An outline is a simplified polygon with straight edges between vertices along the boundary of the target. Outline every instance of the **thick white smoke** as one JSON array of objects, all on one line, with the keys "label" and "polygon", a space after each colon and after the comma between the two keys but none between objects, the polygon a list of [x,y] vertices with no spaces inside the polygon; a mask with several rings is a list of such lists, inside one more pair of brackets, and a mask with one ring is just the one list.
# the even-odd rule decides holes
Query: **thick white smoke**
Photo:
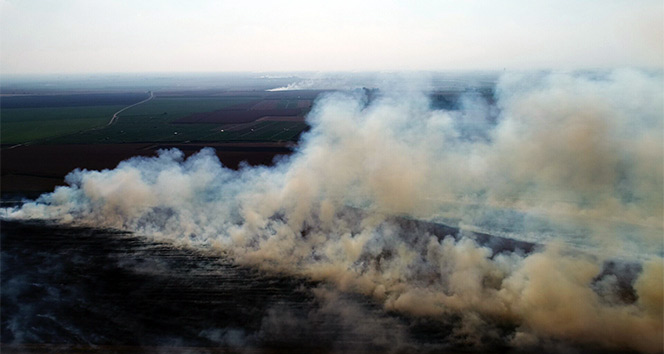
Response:
[{"label": "thick white smoke", "polygon": [[[73,171],[67,178],[70,187],[61,187],[18,209],[4,209],[6,218],[47,218],[63,222],[124,229],[183,245],[218,250],[241,263],[326,281],[341,289],[370,295],[389,309],[417,316],[462,316],[458,334],[472,340],[472,332],[483,331],[494,323],[507,323],[517,328],[508,341],[517,347],[527,347],[557,340],[650,352],[662,352],[663,314],[662,301],[664,118],[664,91],[661,78],[634,71],[619,71],[600,76],[564,74],[505,75],[496,87],[497,108],[469,94],[459,111],[432,110],[427,95],[410,90],[389,92],[370,103],[362,94],[331,94],[320,99],[307,119],[312,126],[296,153],[271,167],[248,167],[235,171],[222,167],[212,151],[206,149],[185,160],[178,150],[163,151],[155,158],[133,158],[107,171]],[[427,232],[403,228],[398,221],[411,218],[440,221],[465,229],[482,230],[540,244],[542,249],[532,253],[506,252],[497,254],[470,238],[437,237]],[[641,261],[642,270],[633,285],[635,301],[624,300],[615,274],[602,274],[605,260]]]}]

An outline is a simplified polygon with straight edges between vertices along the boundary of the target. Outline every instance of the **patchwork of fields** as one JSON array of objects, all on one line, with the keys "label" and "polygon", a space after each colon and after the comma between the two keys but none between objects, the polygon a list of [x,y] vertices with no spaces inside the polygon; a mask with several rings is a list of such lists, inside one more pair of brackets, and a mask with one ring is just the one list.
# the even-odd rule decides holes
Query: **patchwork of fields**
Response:
[{"label": "patchwork of fields", "polygon": [[[151,156],[159,149],[176,147],[190,154],[206,146],[214,147],[220,160],[229,167],[236,168],[242,160],[252,164],[270,164],[276,155],[290,154],[291,147],[308,127],[304,117],[321,91],[268,92],[264,91],[228,91],[224,92],[154,92],[154,98],[143,102],[151,93],[64,94],[44,95],[3,96],[1,101],[2,185],[2,192],[42,190],[46,191],[63,182],[64,176],[75,167],[93,169],[112,168],[121,161],[135,155]],[[109,124],[115,113],[138,102],[141,103],[121,111],[113,122]]]},{"label": "patchwork of fields", "polygon": [[[117,94],[109,94],[105,102],[98,94],[88,98],[97,105],[83,105],[87,95],[62,95],[64,102],[57,101],[58,95],[11,97],[2,106],[2,144],[41,143],[59,144],[132,143],[155,142],[214,142],[263,141],[267,142],[294,141],[307,127],[304,119],[319,91],[308,91],[297,94],[255,91],[200,95],[182,94],[178,96],[171,93],[161,96],[158,92],[153,99],[130,108],[120,113],[116,123],[106,126],[113,114],[124,107],[120,105],[103,104],[119,101]],[[145,93],[124,101],[125,106],[139,102],[146,98]]]}]

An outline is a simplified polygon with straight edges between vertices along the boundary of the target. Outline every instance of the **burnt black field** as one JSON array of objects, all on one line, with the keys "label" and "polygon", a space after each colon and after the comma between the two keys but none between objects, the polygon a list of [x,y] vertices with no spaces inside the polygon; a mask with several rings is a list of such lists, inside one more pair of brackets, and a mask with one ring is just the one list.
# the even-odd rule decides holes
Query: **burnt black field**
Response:
[{"label": "burnt black field", "polygon": [[449,347],[445,339],[447,325],[431,320],[415,320],[385,313],[368,299],[357,295],[339,295],[342,304],[359,312],[352,323],[343,317],[343,309],[331,308],[315,296],[312,290],[323,291],[327,286],[296,278],[264,274],[255,270],[239,267],[223,257],[199,253],[115,231],[55,226],[42,222],[20,223],[2,221],[2,352],[18,351],[57,352],[73,350],[99,350],[105,352],[144,352],[159,347],[176,350],[193,347],[198,352],[240,348],[271,352],[384,352],[397,344],[392,339],[403,338],[403,350],[410,352],[427,348],[435,351]]},{"label": "burnt black field", "polygon": [[[481,347],[470,345],[453,330],[460,318],[453,316],[443,319],[410,316],[387,312],[369,298],[357,294],[341,293],[326,284],[278,274],[270,274],[237,265],[223,255],[183,248],[120,231],[61,226],[42,221],[21,222],[1,221],[2,265],[1,331],[3,352],[91,352],[118,353],[167,352],[244,352],[289,353],[334,352],[381,353],[391,351],[404,353],[437,352],[516,352],[505,343],[488,337]],[[495,252],[532,252],[538,246],[483,234],[474,234],[475,239]],[[458,234],[458,230],[444,225],[401,220],[404,230],[426,230],[441,237]],[[506,339],[514,329],[513,325],[497,323],[495,327]],[[604,273],[613,273],[618,265],[607,263]],[[574,348],[561,344],[565,349],[597,352],[592,348]],[[623,281],[629,287],[631,278]]]}]

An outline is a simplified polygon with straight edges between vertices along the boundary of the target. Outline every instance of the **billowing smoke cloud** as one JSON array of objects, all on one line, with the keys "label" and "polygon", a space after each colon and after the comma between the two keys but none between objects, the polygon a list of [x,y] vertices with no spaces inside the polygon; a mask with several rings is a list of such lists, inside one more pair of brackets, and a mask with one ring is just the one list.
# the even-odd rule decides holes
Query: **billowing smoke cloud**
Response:
[{"label": "billowing smoke cloud", "polygon": [[[496,323],[515,327],[507,339],[515,347],[528,348],[559,341],[651,352],[663,351],[663,238],[664,95],[661,78],[634,71],[618,71],[604,75],[542,74],[503,76],[497,86],[495,106],[472,94],[462,100],[461,111],[433,110],[427,96],[414,90],[390,92],[370,102],[361,92],[329,94],[318,101],[308,118],[312,127],[295,154],[271,167],[246,167],[236,172],[220,165],[212,150],[206,149],[185,160],[178,150],[161,151],[156,158],[137,157],[119,164],[114,170],[72,172],[67,178],[70,187],[61,187],[20,208],[3,210],[6,218],[46,218],[64,222],[125,229],[182,245],[212,249],[234,258],[237,262],[328,282],[340,290],[370,295],[387,309],[411,315],[441,318],[460,315],[461,323],[454,333],[468,342],[480,342],[478,333],[491,336]],[[484,231],[541,245],[535,252],[497,252],[469,237],[441,237],[401,225],[408,219],[438,221],[467,230]],[[605,261],[639,262],[642,269],[629,285],[633,295],[625,295],[620,272],[603,273]]]}]

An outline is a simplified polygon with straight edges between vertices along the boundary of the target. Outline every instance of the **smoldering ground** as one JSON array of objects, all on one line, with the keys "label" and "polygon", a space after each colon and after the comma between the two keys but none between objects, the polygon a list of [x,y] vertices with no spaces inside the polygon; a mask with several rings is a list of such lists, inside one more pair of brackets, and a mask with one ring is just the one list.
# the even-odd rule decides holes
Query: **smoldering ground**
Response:
[{"label": "smoldering ground", "polygon": [[[444,320],[457,316],[459,338],[478,347],[487,337],[498,338],[517,350],[567,342],[609,349],[662,352],[663,190],[664,95],[661,76],[625,69],[603,74],[505,74],[495,88],[495,106],[471,95],[454,111],[433,109],[428,96],[406,84],[369,101],[362,91],[332,94],[320,98],[307,118],[312,127],[295,154],[271,167],[246,167],[236,171],[222,167],[210,149],[186,159],[178,150],[163,151],[155,158],[133,158],[108,171],[73,171],[67,178],[70,187],[62,187],[18,208],[3,210],[5,219],[47,218],[66,223],[123,229],[182,246],[215,251],[231,257],[237,263],[332,284],[340,292],[365,294],[391,312]],[[481,231],[539,245],[530,252],[514,249],[497,253],[471,237],[438,237],[425,230],[405,230],[393,217],[441,222],[469,231]],[[606,272],[605,264],[616,261],[638,267],[617,267],[615,272]],[[620,274],[624,269],[641,269],[631,277]],[[625,276],[632,295],[624,296]],[[508,334],[496,329],[512,327]]]}]

